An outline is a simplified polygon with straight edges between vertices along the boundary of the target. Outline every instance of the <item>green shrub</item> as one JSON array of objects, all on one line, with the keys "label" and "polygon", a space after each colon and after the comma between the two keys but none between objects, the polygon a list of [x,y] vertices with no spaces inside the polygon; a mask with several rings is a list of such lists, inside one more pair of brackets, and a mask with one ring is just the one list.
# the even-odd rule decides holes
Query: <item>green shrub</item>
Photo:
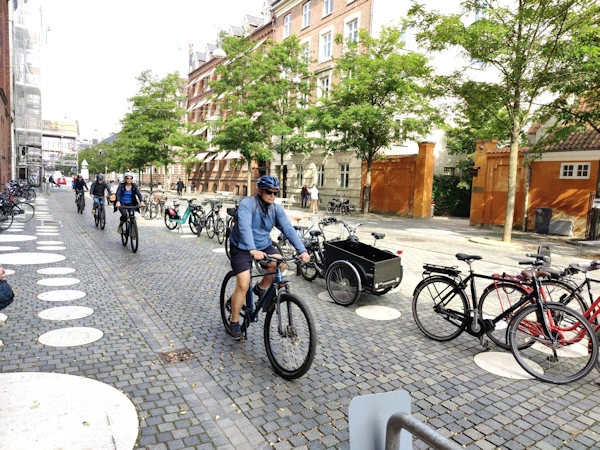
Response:
[{"label": "green shrub", "polygon": [[435,204],[434,214],[459,217],[470,217],[471,190],[471,179],[465,179],[455,176],[435,175],[433,182],[433,200]]}]

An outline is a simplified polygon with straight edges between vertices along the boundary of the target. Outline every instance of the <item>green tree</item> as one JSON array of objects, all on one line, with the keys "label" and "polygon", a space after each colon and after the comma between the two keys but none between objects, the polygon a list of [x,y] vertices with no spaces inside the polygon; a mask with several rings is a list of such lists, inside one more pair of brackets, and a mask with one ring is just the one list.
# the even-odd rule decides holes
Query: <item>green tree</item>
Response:
[{"label": "green tree", "polygon": [[[577,50],[579,44],[576,38],[579,31],[599,21],[599,6],[596,0],[517,0],[507,7],[505,2],[494,0],[467,0],[462,3],[460,13],[444,15],[436,11],[427,11],[423,5],[417,4],[410,9],[407,23],[420,29],[416,40],[430,51],[444,51],[458,48],[469,66],[475,62],[498,76],[490,81],[474,81],[467,78],[465,67],[458,67],[452,75],[442,78],[449,94],[454,95],[471,114],[485,114],[493,117],[496,129],[501,129],[509,136],[510,156],[508,179],[508,194],[503,235],[503,241],[511,241],[515,203],[518,157],[521,138],[525,127],[530,123],[536,108],[545,104],[544,98],[550,91],[563,92],[563,87],[577,81],[579,76],[570,69],[568,54]],[[472,21],[476,15],[480,20]]]},{"label": "green tree", "polygon": [[[248,37],[224,36],[222,46],[230,59],[217,68],[218,80],[212,83],[212,87],[224,113],[214,126],[215,135],[212,142],[223,150],[239,151],[250,169],[252,160],[272,160],[274,150],[280,154],[281,162],[287,153],[309,153],[315,141],[304,133],[309,111],[307,103],[312,87],[307,61],[302,57],[302,48],[294,35],[279,44],[268,40],[256,49],[256,44]],[[250,193],[252,174],[249,170],[247,184]]]},{"label": "green tree", "polygon": [[397,28],[382,28],[380,37],[373,37],[365,30],[360,30],[358,42],[344,42],[341,35],[336,36],[336,44],[344,44],[346,48],[341,57],[335,60],[335,72],[339,79],[332,87],[328,97],[320,99],[321,103],[315,110],[315,119],[309,128],[329,136],[325,145],[332,151],[353,151],[359,159],[366,160],[367,168],[361,210],[368,213],[370,206],[371,172],[373,160],[398,138],[416,140],[424,137],[435,125],[443,123],[438,109],[431,105],[430,100],[435,97],[437,91],[431,87],[432,71],[425,56],[415,52],[402,51],[401,31]]},{"label": "green tree", "polygon": [[149,164],[164,166],[173,162],[174,155],[173,146],[184,144],[186,148],[204,148],[206,145],[200,137],[192,135],[190,131],[195,125],[185,123],[185,110],[182,106],[186,100],[182,94],[183,90],[182,82],[177,73],[170,74],[160,80],[149,71],[145,71],[137,78],[140,86],[138,93],[128,100],[131,102],[131,112],[127,113],[121,122],[123,126],[114,143],[117,153],[116,159],[123,169],[127,167],[141,171]]}]

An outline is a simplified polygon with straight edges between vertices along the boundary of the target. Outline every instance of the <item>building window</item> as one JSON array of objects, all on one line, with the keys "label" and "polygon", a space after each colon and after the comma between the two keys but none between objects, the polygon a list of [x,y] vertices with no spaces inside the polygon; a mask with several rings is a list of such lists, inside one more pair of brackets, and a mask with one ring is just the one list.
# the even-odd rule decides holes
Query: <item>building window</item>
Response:
[{"label": "building window", "polygon": [[231,162],[230,160],[226,160],[225,169],[225,171],[229,171],[231,168]]},{"label": "building window", "polygon": [[324,0],[323,15],[324,16],[326,16],[332,13],[333,9],[333,0]]},{"label": "building window", "polygon": [[321,56],[320,60],[323,61],[331,58],[332,54],[332,33],[330,32],[324,33],[326,34],[321,35]]},{"label": "building window", "polygon": [[413,27],[409,27],[402,31],[401,38],[401,40],[404,44],[404,49],[413,51],[416,50],[416,45],[415,30]]},{"label": "building window", "polygon": [[317,86],[317,98],[327,97],[330,89],[330,77],[329,72],[327,75],[319,77],[318,79]]},{"label": "building window", "polygon": [[217,183],[213,183],[213,193],[216,193],[218,189],[218,187]]},{"label": "building window", "polygon": [[311,43],[307,42],[303,44],[302,43],[301,50],[301,54],[300,52],[301,57],[304,62],[309,63],[310,61],[310,44]]},{"label": "building window", "polygon": [[342,163],[344,164],[340,164],[340,187],[343,188],[348,188],[349,184],[349,163]]},{"label": "building window", "polygon": [[282,37],[286,38],[290,36],[291,34],[291,14],[287,14],[284,18],[284,36]]},{"label": "building window", "polygon": [[317,165],[317,185],[318,187],[322,187],[324,186],[325,176],[325,168],[324,164],[319,164],[321,165]]},{"label": "building window", "polygon": [[248,189],[246,185],[244,185],[243,188],[243,196],[247,196],[248,194]]},{"label": "building window", "polygon": [[239,185],[236,185],[235,188],[235,195],[238,196],[239,196],[240,192],[240,190]]},{"label": "building window", "polygon": [[560,179],[590,179],[590,169],[591,163],[562,163],[561,166]]},{"label": "building window", "polygon": [[347,40],[353,42],[357,42],[358,40],[358,19],[354,19],[346,24],[346,34]]},{"label": "building window", "polygon": [[301,165],[297,165],[296,168],[296,184],[299,188],[300,187],[303,185],[303,166]]},{"label": "building window", "polygon": [[302,14],[302,28],[304,28],[310,25],[310,20],[311,4],[310,0],[303,5]]},{"label": "building window", "polygon": [[448,176],[454,176],[455,174],[455,167],[444,167],[443,170],[443,175]]}]

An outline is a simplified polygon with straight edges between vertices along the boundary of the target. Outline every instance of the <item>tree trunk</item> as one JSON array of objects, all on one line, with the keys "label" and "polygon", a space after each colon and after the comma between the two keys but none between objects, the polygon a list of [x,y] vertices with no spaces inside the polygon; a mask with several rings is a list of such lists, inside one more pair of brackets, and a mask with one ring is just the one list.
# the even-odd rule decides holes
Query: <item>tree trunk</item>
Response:
[{"label": "tree trunk", "polygon": [[248,165],[247,182],[247,194],[248,196],[252,195],[252,185],[251,187],[252,179],[252,167],[251,160],[247,160]]},{"label": "tree trunk", "polygon": [[505,219],[503,233],[503,242],[511,242],[515,206],[515,202],[517,178],[519,147],[519,140],[521,127],[519,121],[516,117],[513,121],[513,126],[510,149],[507,196],[507,198]]},{"label": "tree trunk", "polygon": [[365,181],[365,185],[363,193],[363,199],[361,209],[361,213],[369,213],[370,209],[371,180],[371,174],[372,162],[373,156],[368,154],[367,161],[367,167]]}]

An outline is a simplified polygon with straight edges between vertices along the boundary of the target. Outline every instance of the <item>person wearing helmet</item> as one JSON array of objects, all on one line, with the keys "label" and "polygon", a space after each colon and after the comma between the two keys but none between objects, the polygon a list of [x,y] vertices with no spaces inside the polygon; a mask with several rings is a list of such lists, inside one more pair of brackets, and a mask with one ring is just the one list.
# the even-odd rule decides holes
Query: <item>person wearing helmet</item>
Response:
[{"label": "person wearing helmet", "polygon": [[[77,198],[80,193],[83,197],[84,188],[87,192],[89,190],[85,181],[82,177],[81,175],[78,175],[73,185],[73,189],[75,190],[75,203],[77,203]],[[85,208],[85,200],[83,200],[84,210]]]},{"label": "person wearing helmet", "polygon": [[124,173],[124,182],[119,185],[116,195],[116,206],[119,210],[121,214],[120,223],[117,230],[119,234],[122,234],[122,227],[126,220],[129,212],[124,206],[144,206],[143,197],[137,185],[133,181],[133,173],[129,171]]},{"label": "person wearing helmet", "polygon": [[[251,279],[250,272],[254,260],[262,260],[268,255],[281,257],[278,250],[272,245],[270,234],[274,226],[278,228],[295,248],[303,262],[308,263],[310,258],[299,236],[287,217],[282,207],[274,203],[281,184],[276,177],[266,175],[259,178],[257,183],[258,193],[254,196],[246,197],[240,201],[236,215],[236,221],[230,236],[230,243],[231,265],[236,277],[236,287],[231,299],[231,307],[230,330],[232,337],[237,340],[242,339],[242,331],[239,322],[239,315],[249,288]],[[253,291],[259,298],[272,281],[273,276],[264,276],[261,281],[254,286]],[[276,264],[272,263],[267,268],[268,273],[273,271]]]},{"label": "person wearing helmet", "polygon": [[90,195],[93,199],[93,203],[92,214],[95,214],[97,205],[100,203],[104,204],[105,200],[105,196],[104,192],[106,191],[108,196],[110,196],[110,188],[108,184],[104,179],[103,174],[98,174],[95,181],[92,184],[90,188]]}]

